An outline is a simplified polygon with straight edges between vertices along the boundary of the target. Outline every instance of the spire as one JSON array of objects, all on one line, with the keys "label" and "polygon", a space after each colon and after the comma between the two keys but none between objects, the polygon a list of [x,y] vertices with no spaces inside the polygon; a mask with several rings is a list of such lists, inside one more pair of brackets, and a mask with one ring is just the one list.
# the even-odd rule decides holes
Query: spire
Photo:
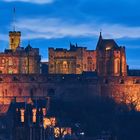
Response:
[{"label": "spire", "polygon": [[28,41],[28,44],[26,48],[25,49],[28,53],[32,48],[30,44],[30,41]]},{"label": "spire", "polygon": [[13,31],[17,30],[16,29],[15,25],[16,23],[16,8],[14,6],[13,11]]},{"label": "spire", "polygon": [[99,39],[102,39],[102,29],[100,29],[100,32]]},{"label": "spire", "polygon": [[13,23],[12,24],[13,28],[12,26],[13,29],[12,30],[14,31],[10,31],[9,34],[9,48],[13,50],[14,52],[16,49],[17,48],[20,46],[20,42],[21,32],[20,31],[16,31],[16,26],[15,25],[16,23],[15,18],[16,10],[14,6],[13,11],[13,22],[12,20]]},{"label": "spire", "polygon": [[96,48],[97,49],[99,49],[101,47],[101,43],[103,39],[102,37],[102,33],[100,29],[100,33],[98,41]]}]

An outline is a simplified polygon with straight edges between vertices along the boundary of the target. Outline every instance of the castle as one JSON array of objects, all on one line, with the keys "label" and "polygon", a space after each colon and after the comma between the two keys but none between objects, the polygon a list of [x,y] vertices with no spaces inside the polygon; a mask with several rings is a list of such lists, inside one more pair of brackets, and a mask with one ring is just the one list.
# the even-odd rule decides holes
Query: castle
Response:
[{"label": "castle", "polygon": [[40,72],[40,62],[41,56],[39,54],[39,49],[37,48],[33,49],[29,44],[26,48],[20,47],[20,42],[21,32],[11,31],[9,33],[9,48],[11,49],[6,49],[5,52],[1,52],[0,55],[0,73],[3,74],[37,74]]},{"label": "castle", "polygon": [[49,56],[48,73],[45,73],[47,66],[44,71],[42,65],[47,65],[47,63],[41,63],[41,59],[38,48],[32,48],[30,44],[24,48],[20,46],[20,41],[21,33],[16,31],[10,31],[9,34],[9,48],[0,54],[0,108],[1,106],[0,113],[5,113],[13,99],[16,99],[17,102],[22,102],[26,100],[28,102],[34,98],[46,97],[47,96],[51,99],[55,98],[67,101],[80,100],[84,101],[87,98],[91,98],[97,96],[109,96],[113,98],[119,102],[124,102],[128,104],[132,104],[138,108],[139,108],[140,84],[140,77],[135,75],[132,71],[127,68],[126,58],[125,47],[118,46],[116,42],[112,39],[104,39],[100,33],[99,39],[97,43],[96,50],[89,50],[85,47],[79,47],[77,44],[75,45],[70,44],[70,50],[63,49],[59,49],[49,48]]},{"label": "castle", "polygon": [[76,46],[71,44],[70,45],[70,50],[62,49],[61,48],[59,49],[49,48],[49,73],[52,74],[81,74],[88,71],[91,72],[97,72],[98,76],[126,76],[127,74],[127,68],[125,51],[125,47],[118,46],[114,40],[112,39],[103,39],[101,33],[100,34],[99,39],[97,45],[96,50],[87,50],[87,48],[85,47],[78,47],[77,43]]}]

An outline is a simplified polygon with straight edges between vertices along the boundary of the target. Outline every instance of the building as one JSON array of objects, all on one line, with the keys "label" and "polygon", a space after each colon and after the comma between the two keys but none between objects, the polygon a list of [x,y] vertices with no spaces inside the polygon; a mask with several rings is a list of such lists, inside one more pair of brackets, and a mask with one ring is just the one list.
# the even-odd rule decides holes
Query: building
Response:
[{"label": "building", "polygon": [[118,46],[116,42],[112,39],[103,39],[101,33],[100,34],[96,49],[96,64],[98,76],[127,76],[127,67],[126,58],[125,47]]},{"label": "building", "polygon": [[75,45],[70,44],[70,50],[64,49],[58,48],[60,49],[49,48],[49,73],[52,74],[80,74],[85,71],[91,71],[95,72],[96,70],[96,51],[92,50],[87,50],[87,48],[85,47],[79,47],[77,44]]},{"label": "building", "polygon": [[20,47],[20,42],[21,32],[11,31],[9,33],[9,40],[10,44],[9,45],[9,49],[7,49],[3,52],[0,53],[0,73],[3,74],[39,74],[40,72],[40,64],[41,56],[39,54],[39,49],[37,48],[32,48],[29,43],[28,46],[26,48]]},{"label": "building", "polygon": [[[136,103],[139,107],[140,99],[140,79],[139,70],[127,70],[126,56],[125,51],[125,47],[118,46],[116,42],[112,39],[104,39],[100,33],[99,39],[97,43],[96,50],[89,50],[84,47],[79,47],[77,44],[75,45],[70,44],[70,50],[63,49],[59,49],[49,48],[49,63],[42,63],[38,48],[32,48],[29,44],[26,48],[20,47],[20,42],[21,32],[13,31],[9,33],[9,38],[10,42],[9,49],[7,49],[3,52],[0,53],[0,109],[0,113],[5,112],[1,110],[3,110],[4,106],[8,106],[15,97],[17,97],[17,102],[23,102],[25,97],[41,97],[48,96],[52,99],[55,98],[63,100],[70,101],[77,100],[75,101],[84,100],[87,98],[91,98],[95,96],[108,96],[112,97],[118,101],[122,101],[122,97],[126,96],[127,98],[123,98],[125,103],[129,103],[133,101],[138,102]],[[47,67],[49,64],[49,73],[47,73]],[[43,69],[45,70],[40,70],[40,68]]]},{"label": "building", "polygon": [[99,39],[96,48],[96,50],[87,50],[87,48],[85,47],[79,47],[77,44],[75,45],[70,44],[70,48],[69,50],[65,49],[59,49],[49,48],[49,73],[52,74],[81,74],[84,72],[97,72],[98,76],[126,76],[127,74],[127,68],[125,51],[125,47],[118,46],[116,42],[112,39],[103,39],[101,33],[100,34]]},{"label": "building", "polygon": [[12,113],[12,118],[13,122],[12,129],[13,129],[12,136],[12,140],[41,140],[45,137],[47,137],[47,135],[44,128],[43,127],[43,117],[47,116],[46,115],[47,105],[45,98],[44,100],[40,99],[36,99],[38,100],[31,100],[33,101],[29,103],[25,102],[19,102],[21,103],[13,102],[11,105],[10,110]]}]

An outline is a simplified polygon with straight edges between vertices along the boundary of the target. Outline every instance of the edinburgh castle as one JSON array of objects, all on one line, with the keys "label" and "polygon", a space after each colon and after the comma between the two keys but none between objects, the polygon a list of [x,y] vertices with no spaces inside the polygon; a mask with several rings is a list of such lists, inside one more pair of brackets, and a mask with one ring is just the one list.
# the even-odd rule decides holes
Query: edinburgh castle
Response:
[{"label": "edinburgh castle", "polygon": [[70,48],[69,50],[61,48],[48,48],[49,58],[49,62],[45,63],[41,62],[41,57],[39,53],[39,48],[34,48],[29,44],[25,48],[20,46],[21,32],[11,31],[9,34],[9,49],[7,49],[3,52],[0,53],[0,106],[1,106],[0,113],[4,113],[7,111],[10,104],[15,98],[17,102],[21,102],[27,100],[27,102],[35,98],[44,97],[55,98],[67,101],[80,100],[84,101],[87,98],[91,98],[95,96],[108,96],[115,99],[118,102],[133,103],[139,110],[140,82],[139,71],[135,71],[129,70],[126,60],[126,56],[125,47],[119,46],[117,44],[113,39],[104,39],[100,33],[98,41],[96,46],[96,50],[89,50],[85,47],[74,45],[70,43]]}]

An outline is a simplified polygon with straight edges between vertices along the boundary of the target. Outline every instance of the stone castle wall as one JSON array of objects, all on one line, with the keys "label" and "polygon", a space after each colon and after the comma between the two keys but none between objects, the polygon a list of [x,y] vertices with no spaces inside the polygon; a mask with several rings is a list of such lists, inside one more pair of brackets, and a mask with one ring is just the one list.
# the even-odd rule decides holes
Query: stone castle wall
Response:
[{"label": "stone castle wall", "polygon": [[95,76],[91,77],[87,77],[83,75],[28,75],[24,74],[20,75],[2,75],[4,74],[0,75],[0,104],[9,104],[11,101],[15,96],[17,97],[17,101],[25,101],[25,97],[45,97],[47,96],[51,98],[56,98],[67,101],[71,101],[76,100],[76,101],[81,100],[85,101],[86,99],[94,97],[97,95],[101,96],[108,96],[112,97],[117,100],[115,101],[123,102],[127,102],[127,103],[131,102],[136,103],[139,107],[140,87],[140,77],[104,77],[100,78]]},{"label": "stone castle wall", "polygon": [[74,100],[80,100],[94,95],[98,95],[100,89],[98,83],[97,77],[90,79],[82,78],[84,77],[74,75],[72,78],[72,76],[56,75],[46,76],[48,75],[28,75],[24,74],[18,75],[3,75],[3,73],[0,77],[0,104],[9,104],[14,97],[16,97],[18,101],[25,101],[24,97],[43,97],[48,96],[52,98],[57,98],[63,100],[69,101]]}]

